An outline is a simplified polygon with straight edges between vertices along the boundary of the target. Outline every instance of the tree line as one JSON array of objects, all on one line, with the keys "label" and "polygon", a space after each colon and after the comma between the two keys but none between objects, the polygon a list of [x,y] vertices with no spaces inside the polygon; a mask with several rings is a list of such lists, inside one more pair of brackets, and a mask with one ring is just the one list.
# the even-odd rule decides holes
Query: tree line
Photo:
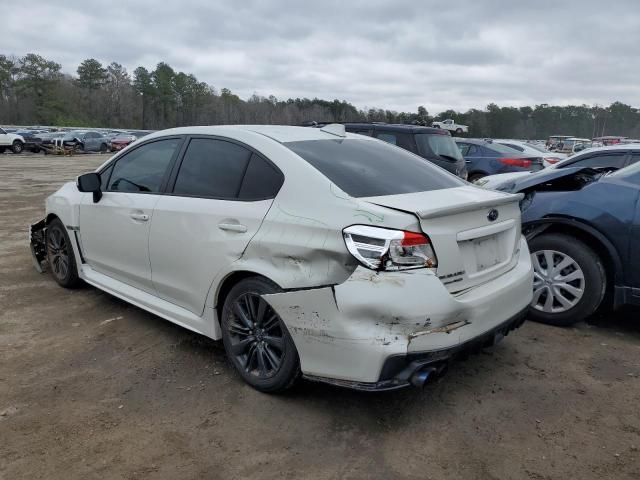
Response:
[{"label": "tree line", "polygon": [[197,79],[193,74],[178,71],[162,61],[152,71],[140,65],[131,73],[119,63],[113,62],[106,66],[95,59],[86,59],[78,66],[74,75],[63,72],[59,63],[30,52],[22,58],[0,54],[0,124],[77,126],[152,130],[188,125],[241,124],[285,124],[296,125],[311,121],[325,122],[374,121],[428,125],[433,121],[449,118],[469,126],[469,136],[499,138],[544,138],[554,134],[566,134],[589,138],[609,134],[640,138],[640,110],[620,102],[605,106],[594,105],[556,106],[544,104],[522,107],[501,107],[491,102],[485,109],[471,109],[465,112],[447,110],[432,117],[422,105],[414,112],[401,112],[378,108],[359,109],[347,101],[300,98],[280,99],[255,95],[243,100],[227,88],[218,89]]}]

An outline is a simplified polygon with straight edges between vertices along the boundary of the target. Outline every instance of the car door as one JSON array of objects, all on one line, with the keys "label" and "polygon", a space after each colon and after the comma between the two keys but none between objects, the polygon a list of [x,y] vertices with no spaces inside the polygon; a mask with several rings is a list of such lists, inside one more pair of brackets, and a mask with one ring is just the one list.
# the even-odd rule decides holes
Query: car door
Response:
[{"label": "car door", "polygon": [[198,315],[203,313],[207,294],[214,278],[222,268],[239,259],[251,239],[258,230],[283,181],[283,175],[272,163],[244,146],[225,139],[206,137],[191,137],[181,161],[177,163],[169,183],[170,193],[161,197],[155,207],[149,241],[153,283],[159,296]]},{"label": "car door", "polygon": [[94,132],[87,132],[84,136],[84,140],[85,150],[88,151],[95,151],[97,150],[96,145],[96,138],[97,134]]},{"label": "car door", "polygon": [[150,293],[154,293],[151,277],[148,248],[149,230],[154,208],[167,181],[171,168],[183,141],[183,137],[171,137],[145,143],[117,158],[100,173],[104,191],[101,199],[94,204],[92,194],[85,194],[80,205],[79,227],[82,248],[85,262],[96,271]]}]

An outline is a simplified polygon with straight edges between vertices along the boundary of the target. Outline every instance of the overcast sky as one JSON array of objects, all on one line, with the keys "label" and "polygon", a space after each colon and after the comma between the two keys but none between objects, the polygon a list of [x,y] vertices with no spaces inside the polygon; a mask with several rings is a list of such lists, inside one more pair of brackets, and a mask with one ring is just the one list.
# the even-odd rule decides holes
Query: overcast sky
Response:
[{"label": "overcast sky", "polygon": [[501,105],[566,104],[608,104],[616,99],[640,107],[640,0],[611,0],[607,2],[587,0],[530,0],[376,1],[264,1],[168,0],[113,2],[29,0],[27,11],[20,3],[8,2],[1,10],[0,53],[20,55],[33,52],[61,63],[65,72],[74,73],[80,61],[93,57],[104,63],[119,62],[131,71],[140,64],[150,69],[163,60],[176,69],[191,74],[219,89],[225,86],[244,98],[254,93],[265,96],[339,98],[360,106],[412,111],[423,104],[432,114],[447,109],[483,108],[492,101]]}]

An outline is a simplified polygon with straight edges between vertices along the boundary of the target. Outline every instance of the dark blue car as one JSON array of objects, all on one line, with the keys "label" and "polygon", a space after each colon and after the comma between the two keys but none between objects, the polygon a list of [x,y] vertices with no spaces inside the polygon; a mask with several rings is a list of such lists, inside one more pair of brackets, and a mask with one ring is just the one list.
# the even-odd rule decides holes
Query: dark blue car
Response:
[{"label": "dark blue car", "polygon": [[546,169],[539,173],[505,181],[497,190],[525,194],[521,203],[523,232],[528,239],[534,271],[534,292],[529,318],[556,325],[568,325],[585,318],[594,313],[606,296],[610,297],[614,308],[626,304],[640,305],[640,258],[635,251],[635,246],[640,244],[640,161],[618,170],[614,167],[593,168],[589,167],[570,167],[559,169]]},{"label": "dark blue car", "polygon": [[472,182],[486,176],[504,173],[524,171],[536,171],[544,168],[542,155],[533,157],[524,154],[512,148],[489,140],[467,139],[462,139],[456,138],[455,140],[465,160],[468,173],[468,180]]}]

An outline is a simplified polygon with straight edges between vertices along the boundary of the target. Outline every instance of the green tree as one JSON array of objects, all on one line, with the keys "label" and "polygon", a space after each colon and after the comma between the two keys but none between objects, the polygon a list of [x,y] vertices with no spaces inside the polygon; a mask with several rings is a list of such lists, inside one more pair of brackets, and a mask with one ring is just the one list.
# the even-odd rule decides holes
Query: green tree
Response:
[{"label": "green tree", "polygon": [[83,61],[77,68],[78,82],[81,87],[91,91],[99,89],[107,81],[108,75],[108,70],[102,66],[102,65],[98,60],[91,58]]}]

